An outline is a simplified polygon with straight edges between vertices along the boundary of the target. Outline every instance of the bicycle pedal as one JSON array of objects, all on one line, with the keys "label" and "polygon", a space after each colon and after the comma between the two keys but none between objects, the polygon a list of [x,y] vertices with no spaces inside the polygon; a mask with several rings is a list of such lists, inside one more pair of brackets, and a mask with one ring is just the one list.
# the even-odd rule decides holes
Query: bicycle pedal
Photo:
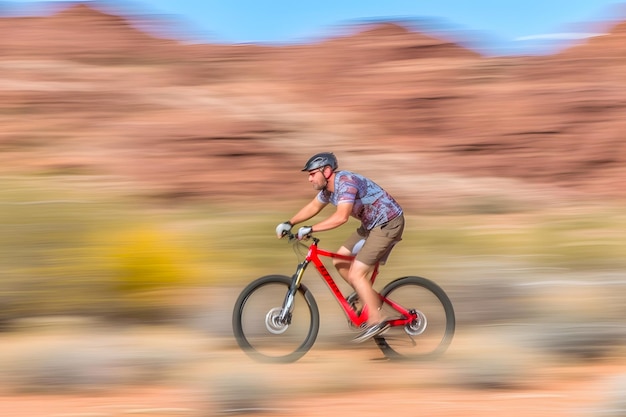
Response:
[{"label": "bicycle pedal", "polygon": [[357,293],[356,292],[352,292],[351,294],[346,297],[346,301],[351,304],[353,304],[359,301],[359,297]]},{"label": "bicycle pedal", "polygon": [[346,297],[346,300],[354,311],[359,315],[361,314],[361,307],[359,304],[359,300],[358,293],[354,292],[352,293]]}]

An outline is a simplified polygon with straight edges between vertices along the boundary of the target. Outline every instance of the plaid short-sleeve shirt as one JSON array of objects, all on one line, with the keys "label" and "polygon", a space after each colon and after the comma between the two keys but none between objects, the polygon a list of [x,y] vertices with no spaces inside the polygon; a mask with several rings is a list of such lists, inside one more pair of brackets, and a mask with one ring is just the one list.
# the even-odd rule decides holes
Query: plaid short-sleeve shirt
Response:
[{"label": "plaid short-sleeve shirt", "polygon": [[325,204],[330,203],[336,206],[343,203],[353,203],[352,216],[361,221],[364,227],[369,230],[382,225],[392,220],[403,213],[402,209],[393,197],[373,181],[361,175],[347,171],[338,171],[335,176],[334,183],[334,192],[330,192],[326,190],[321,190],[317,197],[319,201]]}]

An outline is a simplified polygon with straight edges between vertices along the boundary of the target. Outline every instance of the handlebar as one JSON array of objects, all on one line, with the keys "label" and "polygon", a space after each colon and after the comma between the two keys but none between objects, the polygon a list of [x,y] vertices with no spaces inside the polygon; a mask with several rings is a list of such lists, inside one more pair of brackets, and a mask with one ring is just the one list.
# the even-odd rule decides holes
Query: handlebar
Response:
[{"label": "handlebar", "polygon": [[[287,237],[289,242],[293,242],[294,240],[298,242],[302,241],[298,239],[297,234],[296,234],[289,232],[283,232],[281,239],[285,237]],[[320,239],[313,236],[311,232],[302,239],[303,240],[307,240],[312,239],[315,245],[316,244],[317,245],[320,240]]]}]

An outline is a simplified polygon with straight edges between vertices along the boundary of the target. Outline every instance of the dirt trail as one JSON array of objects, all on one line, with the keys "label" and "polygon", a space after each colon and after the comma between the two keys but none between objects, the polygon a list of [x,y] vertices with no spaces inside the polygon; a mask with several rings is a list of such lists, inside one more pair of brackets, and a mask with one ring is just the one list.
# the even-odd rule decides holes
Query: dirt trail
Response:
[{"label": "dirt trail", "polygon": [[[474,389],[462,387],[450,380],[452,374],[447,363],[412,364],[402,365],[381,360],[376,350],[367,348],[345,349],[314,350],[298,363],[273,367],[254,363],[242,354],[232,350],[211,353],[204,380],[211,388],[200,383],[202,379],[189,378],[182,384],[120,387],[102,392],[75,394],[5,394],[0,397],[0,414],[13,417],[94,416],[113,417],[134,415],[148,417],[175,416],[249,415],[276,416],[297,415],[301,417],[326,416],[359,416],[364,417],[386,415],[448,417],[463,415],[467,417],[512,416],[598,416],[598,410],[605,410],[610,401],[611,389],[615,377],[626,374],[626,365],[619,361],[570,366],[555,366],[538,369],[536,381],[526,381],[517,389]],[[238,385],[236,374],[247,379]],[[201,365],[192,372],[203,374]]]}]

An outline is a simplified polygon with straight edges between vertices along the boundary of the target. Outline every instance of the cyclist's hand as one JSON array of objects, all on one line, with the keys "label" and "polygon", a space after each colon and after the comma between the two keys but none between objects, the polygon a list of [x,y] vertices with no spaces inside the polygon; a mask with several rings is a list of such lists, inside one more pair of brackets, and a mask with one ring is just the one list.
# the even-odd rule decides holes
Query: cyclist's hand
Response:
[{"label": "cyclist's hand", "polygon": [[288,234],[291,230],[293,225],[288,221],[281,223],[276,227],[276,234],[279,239],[283,237]]},{"label": "cyclist's hand", "polygon": [[298,240],[301,240],[309,236],[312,232],[312,227],[310,226],[304,226],[299,228],[297,236]]}]

